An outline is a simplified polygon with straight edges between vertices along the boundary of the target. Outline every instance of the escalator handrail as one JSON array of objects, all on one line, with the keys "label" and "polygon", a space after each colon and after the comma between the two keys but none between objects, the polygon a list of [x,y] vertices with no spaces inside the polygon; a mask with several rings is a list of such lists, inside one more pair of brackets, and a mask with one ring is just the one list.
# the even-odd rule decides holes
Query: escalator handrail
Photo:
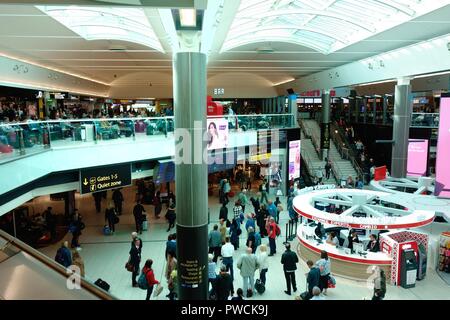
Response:
[{"label": "escalator handrail", "polygon": [[[20,240],[10,235],[4,231],[0,229],[0,237],[3,238],[12,245],[16,246],[17,248],[26,253],[53,270],[65,277],[71,276],[62,265],[51,259],[47,256],[26,244]],[[81,287],[96,296],[103,300],[117,300],[117,298],[108,293],[94,284],[80,276],[80,283]]]}]

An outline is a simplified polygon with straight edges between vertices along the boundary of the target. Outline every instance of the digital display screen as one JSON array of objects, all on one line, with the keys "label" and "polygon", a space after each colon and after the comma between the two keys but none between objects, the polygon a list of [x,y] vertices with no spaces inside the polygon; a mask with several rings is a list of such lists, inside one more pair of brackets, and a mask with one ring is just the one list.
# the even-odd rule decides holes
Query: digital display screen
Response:
[{"label": "digital display screen", "polygon": [[154,169],[154,181],[158,184],[162,183],[171,182],[175,180],[175,165],[173,161],[167,161],[163,162],[158,162]]},{"label": "digital display screen", "polygon": [[294,141],[290,141],[289,144],[289,181],[294,180],[300,177],[300,160],[301,142],[300,140],[296,140]]},{"label": "digital display screen", "polygon": [[229,139],[229,135],[228,120],[224,119],[207,119],[207,149],[210,150],[227,148]]},{"label": "digital display screen", "polygon": [[427,171],[428,151],[428,140],[417,140],[409,139],[408,149],[407,170],[407,175],[417,177],[421,176],[425,176]]},{"label": "digital display screen", "polygon": [[449,168],[450,158],[450,94],[443,94],[441,98],[440,107],[440,117],[438,139],[437,149],[436,168],[435,196],[450,198],[450,172]]}]

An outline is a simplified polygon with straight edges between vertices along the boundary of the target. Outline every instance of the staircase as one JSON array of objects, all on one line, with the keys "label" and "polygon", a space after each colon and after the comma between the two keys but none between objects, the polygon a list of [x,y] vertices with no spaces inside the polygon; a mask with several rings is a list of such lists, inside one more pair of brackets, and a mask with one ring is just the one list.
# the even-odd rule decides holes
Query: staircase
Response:
[{"label": "staircase", "polygon": [[[320,128],[318,124],[315,120],[302,120],[302,124],[307,137],[302,140],[302,154],[305,154],[309,158],[311,165],[314,169],[313,172],[319,168],[324,168],[325,162],[320,160],[316,151],[315,146],[320,146]],[[334,142],[331,140],[330,142],[329,159],[332,163],[333,170],[336,180],[330,179],[326,182],[324,178],[324,183],[336,183],[336,181],[346,180],[350,175],[354,180],[358,175],[350,160],[343,159],[340,154]],[[310,174],[314,175],[311,171]]]},{"label": "staircase", "polygon": [[[320,159],[317,151],[312,139],[311,132],[309,127],[306,128],[306,134],[302,131],[301,148],[301,154],[305,163],[306,163],[308,171],[311,177],[315,177],[318,169],[324,171],[325,162]],[[322,182],[326,184],[334,184],[337,182],[333,176],[330,176],[330,179],[326,179],[324,172]]]}]

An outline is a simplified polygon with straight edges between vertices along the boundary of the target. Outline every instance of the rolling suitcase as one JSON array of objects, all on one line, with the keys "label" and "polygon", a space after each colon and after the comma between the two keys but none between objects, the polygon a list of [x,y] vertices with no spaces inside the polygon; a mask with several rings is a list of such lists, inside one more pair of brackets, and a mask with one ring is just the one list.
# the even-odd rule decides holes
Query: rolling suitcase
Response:
[{"label": "rolling suitcase", "polygon": [[105,225],[103,228],[103,234],[106,235],[111,235],[111,231],[109,227],[110,226]]},{"label": "rolling suitcase", "polygon": [[254,286],[256,290],[258,293],[259,294],[263,294],[265,291],[265,287],[264,283],[262,283],[260,279],[257,279]]},{"label": "rolling suitcase", "polygon": [[146,220],[142,222],[142,229],[143,231],[147,231],[148,229],[148,221]]},{"label": "rolling suitcase", "polygon": [[100,278],[96,280],[94,284],[101,288],[102,289],[106,291],[109,291],[110,287],[110,285],[106,282]]}]

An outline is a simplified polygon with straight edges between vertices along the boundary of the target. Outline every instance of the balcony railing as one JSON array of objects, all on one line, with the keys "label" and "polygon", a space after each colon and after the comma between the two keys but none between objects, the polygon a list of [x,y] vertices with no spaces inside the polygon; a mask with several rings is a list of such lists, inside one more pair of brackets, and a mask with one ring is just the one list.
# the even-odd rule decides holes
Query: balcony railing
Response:
[{"label": "balcony railing", "polygon": [[439,126],[439,113],[412,113],[411,120],[411,127],[436,128],[440,127]]},{"label": "balcony railing", "polygon": [[[54,120],[44,121],[32,121],[17,123],[6,123],[0,124],[0,162],[14,160],[21,156],[25,156],[45,151],[52,147],[67,147],[101,143],[108,143],[114,141],[129,141],[150,139],[155,136],[166,137],[174,131],[174,117],[145,117],[141,118],[117,118]],[[207,119],[227,119],[230,132],[294,127],[294,117],[290,114],[268,114],[266,115],[231,115],[212,117]]]}]

